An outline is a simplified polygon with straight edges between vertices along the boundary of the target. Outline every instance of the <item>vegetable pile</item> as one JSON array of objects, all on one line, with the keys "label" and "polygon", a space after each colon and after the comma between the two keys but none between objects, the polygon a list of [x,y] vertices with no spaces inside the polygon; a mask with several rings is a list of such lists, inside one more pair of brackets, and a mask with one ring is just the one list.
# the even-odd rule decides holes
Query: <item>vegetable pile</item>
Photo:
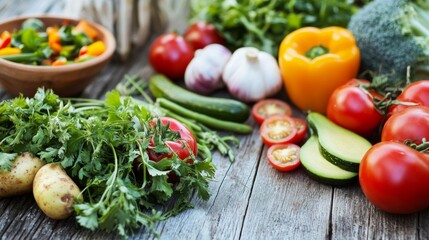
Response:
[{"label": "vegetable pile", "polygon": [[[19,97],[0,103],[0,142],[0,176],[25,173],[15,170],[21,168],[22,162],[15,158],[22,152],[28,152],[49,164],[41,168],[33,181],[41,183],[34,186],[33,193],[37,202],[47,215],[57,219],[69,216],[72,212],[68,207],[73,206],[78,221],[81,226],[91,229],[103,229],[109,231],[115,231],[125,237],[131,230],[143,225],[152,231],[155,223],[190,207],[190,198],[195,191],[200,198],[205,199],[209,198],[208,183],[214,176],[215,167],[212,163],[210,151],[202,151],[214,145],[197,143],[191,132],[182,124],[173,119],[160,118],[147,108],[129,97],[122,97],[115,91],[108,93],[105,101],[89,100],[73,104],[69,101],[63,101],[50,91],[40,89],[33,98]],[[70,179],[61,185],[60,179],[68,174],[83,191],[75,193],[77,188]],[[20,187],[14,184],[16,190],[1,189],[2,196],[15,195]],[[158,205],[165,205],[174,198],[174,205],[156,210]],[[42,182],[59,183],[48,189]],[[64,216],[55,216],[63,209],[67,210]],[[200,132],[212,136],[211,132],[200,130]],[[64,187],[69,183],[76,187]],[[45,205],[47,198],[51,204]]]},{"label": "vegetable pile", "polygon": [[[154,232],[154,224],[191,206],[190,199],[195,192],[202,200],[209,197],[208,182],[214,178],[215,166],[211,163],[212,149],[234,162],[235,158],[231,144],[239,144],[234,136],[221,136],[212,129],[247,135],[254,130],[246,122],[250,114],[260,126],[260,136],[267,149],[266,160],[276,169],[283,172],[294,170],[300,166],[313,178],[325,184],[344,185],[359,179],[364,194],[374,205],[388,212],[406,214],[429,208],[429,83],[427,71],[427,24],[429,5],[426,1],[376,0],[354,14],[365,1],[274,1],[222,1],[205,1],[192,1],[192,23],[183,35],[171,32],[160,35],[150,47],[148,57],[155,74],[147,81],[136,76],[128,77],[106,96],[106,100],[76,99],[60,99],[53,92],[40,89],[33,98],[20,97],[0,103],[0,180],[5,183],[0,189],[0,196],[10,196],[32,191],[40,208],[51,218],[62,219],[75,213],[79,223],[86,228],[115,231],[124,237],[142,224]],[[7,33],[0,35],[0,54],[16,44],[23,53],[8,55],[2,58],[25,63],[60,65],[59,61],[101,54],[103,47],[91,42],[96,38],[86,23],[82,22],[75,27],[67,25],[45,29],[34,19],[24,23],[22,28],[9,39]],[[205,96],[224,87],[238,100]],[[292,105],[283,100],[270,98],[282,88],[282,82]],[[358,71],[372,71],[375,76],[358,78]],[[295,107],[306,113],[306,117],[292,116]],[[44,182],[53,183],[52,189],[44,189]],[[26,178],[21,173],[33,169]],[[131,98],[139,94],[144,100]],[[178,85],[182,80],[187,89]],[[46,199],[54,199],[49,206]],[[12,183],[21,181],[20,187]],[[148,96],[147,89],[155,99]]]},{"label": "vegetable pile", "polygon": [[82,20],[75,26],[65,23],[59,26],[45,26],[41,20],[33,18],[29,18],[23,22],[19,30],[12,32],[4,31],[0,36],[0,58],[19,63],[32,65],[53,66],[59,66],[76,63],[84,62],[92,59],[102,54],[107,49],[103,42],[99,40],[98,32],[86,21]]}]

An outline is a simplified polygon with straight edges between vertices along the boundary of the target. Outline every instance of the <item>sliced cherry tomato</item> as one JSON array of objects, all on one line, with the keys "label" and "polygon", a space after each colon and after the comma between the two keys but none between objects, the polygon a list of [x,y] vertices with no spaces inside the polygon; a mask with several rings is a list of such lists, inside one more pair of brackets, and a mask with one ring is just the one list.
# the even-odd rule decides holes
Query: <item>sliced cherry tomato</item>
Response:
[{"label": "sliced cherry tomato", "polygon": [[191,44],[194,48],[195,49],[200,49],[210,44],[216,43],[224,45],[225,41],[224,40],[220,35],[214,26],[214,25],[204,22],[197,22],[189,26],[184,35],[185,40]]},{"label": "sliced cherry tomato", "polygon": [[183,79],[186,69],[189,63],[192,59],[194,55],[194,51],[193,47],[180,36],[175,33],[168,33],[162,35],[155,40],[151,46],[149,50],[149,60],[151,65],[154,69],[157,72],[165,75],[169,78],[173,80],[178,80]]},{"label": "sliced cherry tomato", "polygon": [[291,108],[289,104],[283,101],[276,99],[265,99],[256,103],[252,108],[252,115],[256,122],[260,124],[266,119],[272,116],[277,115],[286,115],[291,116],[292,112]]},{"label": "sliced cherry tomato", "polygon": [[358,85],[369,85],[369,82],[365,80],[360,80],[354,79],[349,82],[337,88],[330,97],[327,108],[327,117],[332,121],[341,126],[365,137],[370,137],[373,132],[380,126],[383,116],[377,109],[372,98],[375,97],[382,98],[373,91],[370,95]]},{"label": "sliced cherry tomato", "polygon": [[[401,103],[401,102],[408,103],[413,103],[424,106],[429,106],[429,80],[422,80],[420,81],[414,82],[406,86],[402,93],[398,96],[396,100]],[[406,108],[410,106],[411,105],[399,104],[393,104],[389,109],[389,116]]]},{"label": "sliced cherry tomato", "polygon": [[407,141],[411,141],[417,144],[423,143],[422,142],[423,137],[424,138],[429,141],[429,107],[425,106],[413,106],[407,108],[392,115],[384,124],[381,136],[381,141],[388,141],[392,140],[402,142]]},{"label": "sliced cherry tomato", "polygon": [[260,130],[261,137],[264,143],[269,146],[276,144],[282,144],[289,143],[293,142],[297,132],[297,130],[294,119],[288,116],[284,115],[277,115],[266,119],[262,124]]},{"label": "sliced cherry tomato", "polygon": [[276,169],[280,171],[290,171],[296,168],[301,164],[299,156],[300,147],[291,143],[286,144],[277,144],[273,145],[268,149],[267,154],[267,159],[272,166]]},{"label": "sliced cherry tomato", "polygon": [[297,132],[295,137],[293,140],[294,143],[298,144],[302,142],[306,136],[308,131],[308,126],[306,120],[305,120],[301,118],[292,118],[295,120],[295,124],[297,129]]}]

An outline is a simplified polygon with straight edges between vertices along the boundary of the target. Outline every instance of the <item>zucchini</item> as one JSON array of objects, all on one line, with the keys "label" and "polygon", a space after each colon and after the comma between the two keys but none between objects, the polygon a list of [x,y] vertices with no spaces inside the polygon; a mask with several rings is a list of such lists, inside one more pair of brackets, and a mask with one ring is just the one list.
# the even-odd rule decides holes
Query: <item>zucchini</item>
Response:
[{"label": "zucchini", "polygon": [[250,110],[247,105],[239,101],[230,99],[209,97],[200,95],[189,91],[177,85],[163,75],[157,74],[152,76],[150,80],[149,88],[153,96],[157,98],[165,98],[193,111],[201,113],[218,119],[236,122],[243,122],[247,120],[250,114]]},{"label": "zucchini", "polygon": [[359,165],[365,153],[371,148],[372,144],[366,139],[359,135],[336,124],[320,113],[312,112],[307,117],[307,121],[309,124],[310,128],[318,137],[321,155],[326,159],[341,168],[348,171],[359,172]]},{"label": "zucchini", "polygon": [[351,182],[355,180],[358,174],[357,173],[344,170],[333,164],[329,161],[321,154],[320,150],[318,137],[316,135],[312,135],[306,142],[302,147],[300,151],[300,157],[301,163],[306,171],[308,172],[311,177],[318,181],[326,184],[337,185],[344,185]]}]

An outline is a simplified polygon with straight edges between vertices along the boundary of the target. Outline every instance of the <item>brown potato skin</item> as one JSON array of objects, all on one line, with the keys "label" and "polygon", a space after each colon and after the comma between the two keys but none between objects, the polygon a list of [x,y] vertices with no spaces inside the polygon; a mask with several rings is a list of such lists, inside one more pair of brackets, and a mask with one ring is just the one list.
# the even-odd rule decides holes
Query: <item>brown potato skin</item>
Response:
[{"label": "brown potato skin", "polygon": [[38,158],[33,156],[29,152],[24,152],[20,155],[14,160],[14,165],[10,172],[0,172],[0,197],[6,197],[20,195],[31,192],[35,176],[38,171],[45,163]]},{"label": "brown potato skin", "polygon": [[75,198],[82,199],[79,188],[67,174],[59,164],[51,163],[42,167],[37,173],[33,183],[33,194],[37,204],[42,211],[50,218],[58,220],[69,218],[72,214],[72,208]]}]

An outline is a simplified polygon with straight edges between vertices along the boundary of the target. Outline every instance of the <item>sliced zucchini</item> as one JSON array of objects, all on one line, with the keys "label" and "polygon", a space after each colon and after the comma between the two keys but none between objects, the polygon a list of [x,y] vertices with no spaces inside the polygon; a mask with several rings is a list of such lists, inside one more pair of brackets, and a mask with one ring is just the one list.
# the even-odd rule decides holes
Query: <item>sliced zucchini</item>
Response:
[{"label": "sliced zucchini", "polygon": [[324,158],[320,151],[319,142],[317,135],[312,135],[306,142],[302,147],[300,153],[300,157],[301,163],[306,170],[312,177],[318,181],[326,184],[337,185],[344,185],[351,182],[355,180],[358,174],[357,173],[344,170],[333,164],[331,162]]},{"label": "sliced zucchini", "polygon": [[307,120],[311,129],[318,137],[322,155],[326,159],[339,167],[349,171],[358,172],[360,162],[364,155],[372,145],[369,141],[361,136],[338,125],[329,120],[328,118],[321,114],[313,112],[307,116]]}]

